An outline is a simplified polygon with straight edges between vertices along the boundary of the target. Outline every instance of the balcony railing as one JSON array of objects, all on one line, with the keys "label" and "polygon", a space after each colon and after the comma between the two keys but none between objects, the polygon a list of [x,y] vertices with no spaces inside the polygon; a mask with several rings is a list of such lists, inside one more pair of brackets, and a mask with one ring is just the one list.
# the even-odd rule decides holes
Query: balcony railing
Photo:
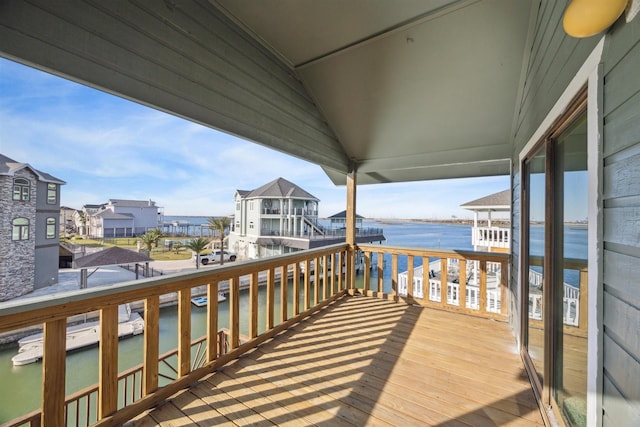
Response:
[{"label": "balcony railing", "polygon": [[510,228],[492,227],[474,227],[472,231],[472,243],[474,246],[478,246],[498,248],[510,248]]},{"label": "balcony railing", "polygon": [[[388,294],[388,296],[408,303],[491,318],[506,319],[508,303],[506,305],[509,254],[466,251],[409,249],[370,245],[358,245],[358,249],[364,252],[364,285],[363,292],[368,295]],[[385,269],[389,268],[384,258],[391,258],[390,290],[385,293]],[[407,271],[399,272],[399,257],[406,257]],[[420,267],[415,267],[416,257],[421,259]]]},{"label": "balcony railing", "polygon": [[[170,275],[51,296],[17,304],[9,303],[0,308],[0,333],[43,324],[44,347],[42,392],[45,397],[41,409],[11,422],[7,426],[28,425],[120,425],[156,405],[244,353],[278,334],[346,293],[362,292],[369,295],[502,320],[506,317],[506,281],[509,256],[504,254],[413,249],[360,245],[364,264],[364,281],[355,280],[356,253],[344,243],[292,254],[183,274]],[[97,385],[65,397],[66,337],[67,317],[100,311],[99,381]],[[144,351],[142,365],[118,374],[118,305],[135,301],[144,301]],[[447,298],[443,298],[445,285],[440,285],[440,298],[431,298],[429,292],[419,295],[413,286],[399,287],[398,261],[407,259],[407,283],[412,283],[416,270],[414,260],[421,258],[424,266],[439,258],[441,277],[447,277]],[[159,326],[160,300],[173,293],[177,304],[178,343],[176,350],[163,355],[159,354]],[[207,330],[205,337],[191,341],[191,290],[204,285],[207,289],[208,301],[206,318]],[[453,266],[464,273],[472,262],[478,263],[477,287],[478,291],[477,304],[467,305],[466,288],[474,285],[465,273],[455,282]],[[218,322],[218,291],[229,286],[229,330],[221,334]],[[491,305],[487,285],[493,273],[498,277],[499,306]],[[240,311],[240,288],[248,281],[249,309]],[[262,284],[266,287],[266,303],[259,305],[258,286]],[[423,283],[431,283],[430,270],[422,268]],[[265,319],[264,331],[258,331],[258,318]],[[248,329],[247,338],[240,335],[240,323]],[[385,258],[390,258],[391,270],[385,263]],[[278,281],[280,291],[276,294]]]}]

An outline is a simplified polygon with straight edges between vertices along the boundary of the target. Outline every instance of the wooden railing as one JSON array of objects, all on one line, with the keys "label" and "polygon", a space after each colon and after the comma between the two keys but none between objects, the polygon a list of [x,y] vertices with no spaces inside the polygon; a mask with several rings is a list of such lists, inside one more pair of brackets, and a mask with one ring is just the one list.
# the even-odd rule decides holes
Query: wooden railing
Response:
[{"label": "wooden railing", "polygon": [[[27,300],[20,303],[6,303],[0,310],[0,334],[43,323],[44,345],[42,391],[43,401],[41,409],[6,425],[60,426],[74,420],[83,426],[90,410],[82,408],[94,406],[96,425],[119,425],[163,401],[175,393],[327,305],[345,293],[347,281],[342,268],[330,268],[343,265],[348,248],[345,243],[288,255],[218,267],[185,274],[169,275]],[[67,317],[95,311],[100,311],[99,380],[96,391],[87,389],[65,399]],[[141,367],[118,374],[118,305],[143,300],[145,326],[143,363]],[[175,292],[178,309],[178,347],[171,355],[159,355],[159,331],[160,297]],[[206,336],[194,346],[191,340],[191,289],[206,285],[208,295]],[[228,285],[229,320],[227,353],[221,354],[218,321],[218,290]],[[248,341],[241,342],[239,297],[241,284],[248,279],[249,285]],[[174,373],[164,378],[169,384],[161,385],[163,374],[160,367],[164,356],[175,358]],[[260,311],[258,302],[258,286],[262,281],[266,287],[266,302]],[[276,272],[280,273],[280,312],[276,314]],[[260,334],[258,329],[258,316],[264,316],[266,330]],[[288,292],[290,276],[293,283],[293,296]]]},{"label": "wooden railing", "polygon": [[[508,304],[506,304],[509,254],[466,251],[410,249],[372,245],[358,245],[358,249],[364,252],[364,276],[362,292],[367,295],[404,301],[410,304],[418,304],[429,307],[459,312],[496,319],[506,319]],[[403,256],[407,266],[405,271],[399,272],[399,260]],[[386,259],[391,260],[390,275],[387,271],[389,267]],[[414,266],[419,257],[421,266]]]},{"label": "wooden railing", "polygon": [[[563,282],[562,298],[563,314],[563,333],[573,335],[587,337],[588,311],[588,264],[586,260],[565,258],[563,264],[564,270],[572,270],[578,273],[578,282],[576,287]],[[541,289],[543,284],[543,274],[531,268],[528,275],[530,292],[528,297],[529,303],[528,315],[530,324],[539,328],[543,328],[543,324],[542,320],[543,316],[543,298]],[[533,256],[529,258],[530,266],[542,268],[544,260],[541,256]],[[531,290],[536,288],[540,290],[537,292]]]},{"label": "wooden railing", "polygon": [[[0,309],[0,333],[44,323],[44,347],[42,393],[44,397],[41,409],[6,425],[89,425],[120,425],[147,410],[154,407],[177,392],[284,330],[348,292],[357,293],[502,320],[507,317],[506,286],[509,256],[505,254],[462,251],[411,249],[361,244],[351,249],[345,243],[262,260],[236,263],[185,274],[169,275],[31,300],[20,305],[9,303]],[[65,398],[66,334],[67,318],[96,310],[100,311],[99,383]],[[118,374],[117,305],[143,300],[145,326],[143,364]],[[173,293],[178,307],[178,348],[164,355],[159,354],[159,329],[160,303]],[[206,286],[209,303],[206,316],[207,332],[204,338],[191,342],[191,298],[193,289]],[[228,289],[229,315],[229,331],[220,335],[218,321],[218,290]],[[242,320],[248,331],[246,338],[240,335],[241,314],[239,301],[240,289],[248,286],[249,311]],[[356,279],[356,252],[364,259],[363,274]],[[259,307],[258,284],[265,285],[266,302]],[[406,285],[403,292],[399,286],[399,276],[406,275]],[[415,282],[429,285],[419,295]],[[265,321],[264,333],[258,330],[259,316]],[[406,271],[399,271],[399,261],[406,261]],[[417,258],[428,268],[418,268]],[[279,296],[274,291],[280,282]]]}]

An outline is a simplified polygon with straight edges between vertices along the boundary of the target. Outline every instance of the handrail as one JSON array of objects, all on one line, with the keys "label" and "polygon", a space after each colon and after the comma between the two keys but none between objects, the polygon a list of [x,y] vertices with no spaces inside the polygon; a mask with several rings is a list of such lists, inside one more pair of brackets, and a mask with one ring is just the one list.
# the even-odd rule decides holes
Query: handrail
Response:
[{"label": "handrail", "polygon": [[[206,270],[144,279],[112,285],[0,304],[0,333],[38,324],[44,323],[43,392],[45,396],[39,416],[32,413],[25,417],[29,425],[63,425],[67,417],[65,401],[66,333],[67,317],[96,310],[100,312],[99,380],[97,401],[98,425],[119,425],[144,411],[153,407],[176,392],[303,319],[343,295],[345,282],[339,269],[328,270],[327,265],[338,265],[349,247],[344,243],[256,261],[240,262]],[[142,397],[119,410],[117,359],[117,305],[134,301],[144,301],[144,317],[145,321],[142,384]],[[165,386],[159,386],[159,313],[160,295],[177,292],[178,314],[178,341],[176,371],[176,379]],[[202,356],[196,355],[196,366],[192,366],[191,331],[191,289],[206,284],[209,298],[207,309],[207,333]],[[229,345],[227,354],[220,354],[217,322],[218,316],[218,285],[225,281],[229,281]],[[241,343],[239,325],[240,315],[239,300],[240,279],[249,275],[251,299],[249,312],[250,340]],[[287,295],[288,272],[290,264],[299,273],[302,261],[306,266],[302,286],[294,289],[294,311],[290,319],[286,309],[291,298]],[[260,274],[265,272],[264,279],[267,290],[267,306],[262,314],[267,317],[267,330],[259,335],[257,330],[258,308],[257,290]],[[276,269],[281,269],[281,321],[278,325],[274,318]],[[304,312],[297,304],[299,291],[304,293]],[[310,268],[311,262],[318,267],[312,282]],[[324,300],[319,301],[319,286],[323,287]],[[300,273],[293,280],[300,284]],[[311,306],[311,294],[316,305]]]}]

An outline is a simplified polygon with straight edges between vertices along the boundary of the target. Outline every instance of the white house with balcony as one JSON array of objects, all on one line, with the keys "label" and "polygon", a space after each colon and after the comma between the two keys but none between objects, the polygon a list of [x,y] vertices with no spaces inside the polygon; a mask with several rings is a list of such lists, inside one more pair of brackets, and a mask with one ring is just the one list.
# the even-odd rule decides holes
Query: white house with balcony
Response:
[{"label": "white house with balcony", "polygon": [[86,225],[88,228],[87,232],[91,237],[100,238],[133,237],[144,233],[149,230],[158,228],[162,221],[162,211],[153,200],[135,200],[109,199],[108,202],[96,208],[96,205],[85,205],[88,209],[85,210]]},{"label": "white house with balcony", "polygon": [[311,237],[315,235],[322,235],[324,230],[318,223],[318,207],[319,199],[284,178],[279,178],[251,191],[237,190],[234,196],[235,206],[233,226],[229,236],[229,247],[238,253],[240,257],[245,259],[260,258],[267,256],[288,253],[303,249],[308,249]]},{"label": "white house with balcony", "polygon": [[505,190],[469,202],[461,205],[462,208],[473,211],[474,215],[474,221],[472,231],[472,243],[475,251],[498,252],[503,252],[508,253],[510,246],[510,227],[496,225],[492,213],[501,213],[500,218],[502,222],[509,221],[509,216],[511,204],[511,197],[510,190]]},{"label": "white house with balcony", "polygon": [[[234,196],[235,210],[233,226],[229,236],[229,248],[237,252],[241,259],[251,259],[289,253],[304,249],[314,248],[344,241],[345,237],[345,211],[330,217],[330,224],[327,228],[318,222],[318,199],[303,189],[283,178],[279,178],[256,189],[249,191],[237,190]],[[382,229],[362,227],[363,217],[358,215],[357,222],[358,228],[356,238],[359,243],[379,241],[385,240]]]}]

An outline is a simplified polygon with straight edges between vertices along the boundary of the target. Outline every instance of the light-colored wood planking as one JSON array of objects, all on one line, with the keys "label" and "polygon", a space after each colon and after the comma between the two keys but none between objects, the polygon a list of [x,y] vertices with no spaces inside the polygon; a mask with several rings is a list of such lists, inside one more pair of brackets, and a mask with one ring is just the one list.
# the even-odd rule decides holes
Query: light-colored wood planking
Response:
[{"label": "light-colored wood planking", "polygon": [[144,316],[145,322],[144,345],[143,354],[144,352],[143,385],[143,395],[145,396],[155,391],[158,387],[158,374],[159,368],[158,364],[159,352],[159,296],[153,296],[146,299],[144,303]]},{"label": "light-colored wood planking", "polygon": [[100,311],[100,330],[99,353],[99,390],[98,417],[102,418],[109,415],[117,410],[118,386],[118,306],[114,305],[105,308]]},{"label": "light-colored wood planking", "polygon": [[65,415],[63,409],[64,405],[65,387],[66,363],[66,319],[61,319],[53,321],[45,322],[43,330],[44,343],[42,365],[43,378],[42,399],[43,402],[41,418],[43,425],[63,425]]},{"label": "light-colored wood planking", "polygon": [[255,338],[258,334],[258,316],[259,312],[258,295],[258,272],[253,272],[250,277],[250,312],[249,335],[250,338]]},{"label": "light-colored wood planking", "polygon": [[190,352],[191,338],[191,289],[185,289],[178,292],[178,369],[178,376],[185,376],[191,369],[191,356]]},{"label": "light-colored wood planking", "polygon": [[239,276],[233,276],[229,282],[229,314],[230,344],[230,349],[236,349],[239,345],[240,314],[239,299],[240,301],[239,292]]},{"label": "light-colored wood planking", "polygon": [[271,329],[274,325],[275,296],[275,269],[269,269],[267,273],[266,298],[266,329]]},{"label": "light-colored wood planking", "polygon": [[[222,424],[225,420],[240,424],[252,422],[267,425],[403,425],[491,426],[500,425],[529,426],[542,425],[542,419],[508,324],[444,311],[427,309],[366,297],[345,297],[227,365],[172,401],[170,409],[159,410],[172,413],[175,420],[187,419],[194,423],[206,418],[204,412]],[[153,412],[137,421],[147,426],[150,420],[160,419]],[[181,408],[180,415],[173,409]]]},{"label": "light-colored wood planking", "polygon": [[209,284],[207,288],[208,303],[207,306],[207,361],[210,362],[216,359],[218,355],[218,332],[219,328],[218,323],[219,323],[218,316],[218,291],[219,287],[217,281]]}]

